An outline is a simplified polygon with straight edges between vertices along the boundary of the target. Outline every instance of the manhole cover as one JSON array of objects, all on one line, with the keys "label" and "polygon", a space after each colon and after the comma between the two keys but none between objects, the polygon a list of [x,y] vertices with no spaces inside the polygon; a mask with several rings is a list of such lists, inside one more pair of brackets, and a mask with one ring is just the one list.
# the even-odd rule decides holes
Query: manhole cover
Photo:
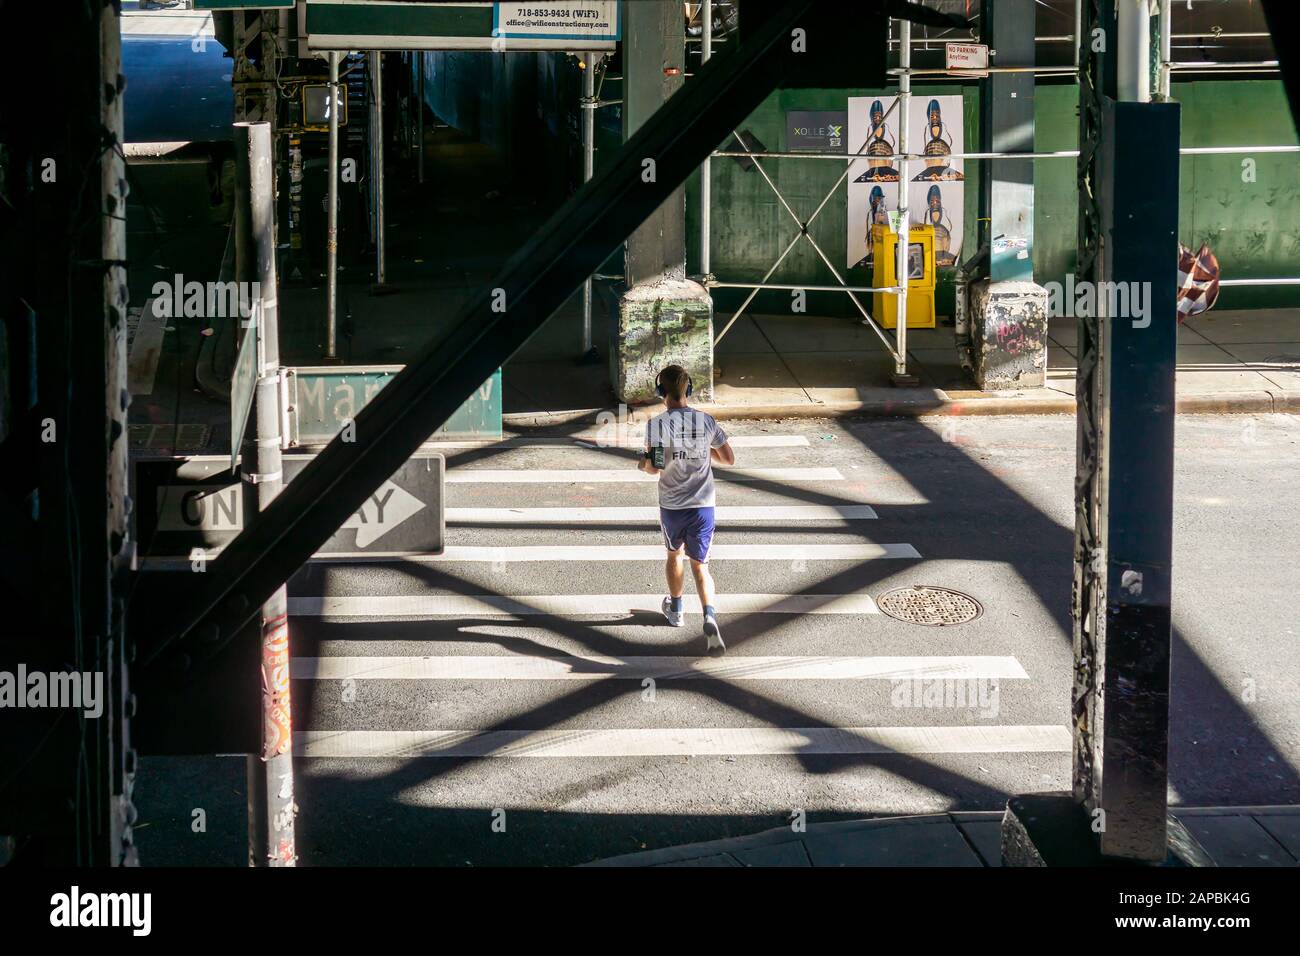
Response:
[{"label": "manhole cover", "polygon": [[877,599],[877,605],[882,612],[898,620],[915,624],[934,626],[944,626],[962,624],[974,620],[982,614],[983,608],[975,599],[959,591],[934,586],[916,586],[893,589],[883,594]]}]

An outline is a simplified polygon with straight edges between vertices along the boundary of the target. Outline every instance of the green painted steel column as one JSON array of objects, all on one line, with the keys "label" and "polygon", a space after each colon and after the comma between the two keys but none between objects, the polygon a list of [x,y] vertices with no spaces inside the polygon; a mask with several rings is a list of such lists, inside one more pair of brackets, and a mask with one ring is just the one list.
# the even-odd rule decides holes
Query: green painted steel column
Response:
[{"label": "green painted steel column", "polygon": [[[991,253],[990,278],[994,281],[1033,281],[1034,164],[1026,160],[986,160],[980,196],[980,217],[987,222]],[[980,150],[987,152],[1032,152],[1034,148],[1034,73],[992,73],[980,83]],[[1026,66],[1035,63],[1034,18],[1024,16],[1023,5],[1013,0],[985,0],[981,39],[990,49],[990,66]]]},{"label": "green painted steel column", "polygon": [[[624,42],[623,59],[624,79],[623,138],[625,142],[682,86],[684,79],[685,28],[681,5],[670,0],[638,0],[624,4]],[[685,188],[681,187],[673,192],[663,206],[629,237],[626,246],[626,280],[629,288],[640,282],[664,276],[680,279],[685,277]]]},{"label": "green painted steel column", "polygon": [[[628,237],[625,247],[625,294],[621,297],[610,352],[610,373],[615,392],[621,403],[638,404],[657,401],[655,383],[660,370],[670,364],[681,364],[692,377],[696,402],[709,402],[712,397],[713,357],[712,301],[707,289],[685,276],[685,187],[676,188],[662,205]],[[673,0],[637,0],[624,3],[624,83],[623,134],[625,142],[682,87],[685,67],[685,25],[681,4]],[[653,155],[641,158],[643,182],[653,182],[658,174]]]}]

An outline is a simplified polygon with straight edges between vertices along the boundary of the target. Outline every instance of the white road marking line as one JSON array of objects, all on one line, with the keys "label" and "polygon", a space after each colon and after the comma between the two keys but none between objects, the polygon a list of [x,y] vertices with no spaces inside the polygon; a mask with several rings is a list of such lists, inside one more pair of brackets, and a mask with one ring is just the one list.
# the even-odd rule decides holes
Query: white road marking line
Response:
[{"label": "white road marking line", "polygon": [[307,731],[294,733],[294,754],[306,758],[525,757],[557,758],[744,755],[885,754],[1068,753],[1073,749],[1070,730],[1064,725],[993,725],[983,726],[882,727],[611,729],[464,731],[436,730],[384,731]]},{"label": "white road marking line", "polygon": [[155,314],[155,298],[146,301],[130,346],[128,361],[128,388],[131,395],[148,395],[152,393],[164,339],[164,329],[167,319]]},{"label": "white road marking line", "polygon": [[[661,518],[657,506],[634,507],[596,507],[446,508],[445,513],[447,524],[474,523],[512,524],[517,523],[593,524],[627,522],[658,525]],[[770,506],[718,506],[715,510],[716,521],[765,521],[769,520],[802,521],[875,519],[879,516],[869,505],[820,505],[788,506],[774,505]]]},{"label": "white road marking line", "polygon": [[[520,617],[532,616],[631,615],[637,612],[660,614],[661,594],[524,595],[518,596],[486,595],[423,595],[288,597],[288,612],[291,616],[325,618],[399,618],[499,616]],[[778,613],[795,615],[814,614],[867,615],[880,613],[868,594],[783,594],[740,593],[718,595],[715,602],[720,614]],[[689,614],[701,614],[698,597],[692,594],[684,597],[684,606]]]},{"label": "white road marking line", "polygon": [[[617,545],[595,546],[584,545],[492,546],[447,546],[441,555],[413,555],[410,560],[422,563],[455,563],[584,562],[597,565],[603,562],[662,561],[665,555],[663,544],[649,545]],[[864,560],[920,558],[919,554],[912,545],[904,543],[875,544],[871,543],[850,544],[715,544],[710,549],[709,560],[752,560],[788,562],[794,560]]]},{"label": "white road marking line", "polygon": [[678,656],[644,656],[616,657],[593,655],[536,656],[497,655],[487,656],[389,657],[294,657],[291,662],[291,677],[301,680],[375,679],[380,680],[503,680],[688,679],[699,678],[741,680],[922,680],[1028,679],[1027,673],[1013,656],[850,657],[784,656],[734,656],[724,659]]},{"label": "white road marking line", "polygon": [[[550,470],[522,468],[509,470],[449,467],[445,479],[447,483],[472,484],[499,483],[641,483],[658,482],[658,477],[637,470],[630,464],[622,468],[610,469]],[[837,468],[810,467],[806,468],[792,467],[788,468],[714,469],[715,478],[724,481],[756,481],[811,482],[845,480]]]},{"label": "white road marking line", "polygon": [[[546,437],[518,436],[495,440],[433,441],[425,444],[430,450],[451,449],[468,449],[512,447],[572,447],[576,444],[594,448],[613,447],[625,449],[642,449],[645,441],[644,433],[617,437],[611,440],[595,431],[587,431],[565,436]],[[730,444],[737,448],[810,447],[808,437],[801,435],[745,435],[728,437]]]}]

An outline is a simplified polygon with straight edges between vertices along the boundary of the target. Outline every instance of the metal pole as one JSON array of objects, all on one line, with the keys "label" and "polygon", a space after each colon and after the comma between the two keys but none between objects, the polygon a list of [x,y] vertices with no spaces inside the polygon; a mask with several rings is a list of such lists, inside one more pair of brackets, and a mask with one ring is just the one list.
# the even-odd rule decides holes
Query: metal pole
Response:
[{"label": "metal pole", "polygon": [[[255,431],[246,435],[240,452],[245,510],[251,525],[283,488],[282,473],[277,288],[274,235],[274,198],[270,123],[236,123],[235,128],[239,206],[237,210],[242,255],[237,263],[241,302],[251,302],[253,326],[248,334],[261,335],[254,408]],[[250,866],[292,866],[296,865],[287,607],[287,589],[282,583],[260,610],[263,752],[247,759]],[[256,295],[244,295],[255,281]]]},{"label": "metal pole", "polygon": [[[711,275],[711,160],[708,156],[701,165],[700,194],[701,205],[700,210],[701,250],[700,256],[701,274],[707,283]],[[702,15],[703,20],[702,25],[703,31],[701,53],[701,63],[706,62],[711,57],[713,40],[712,29],[712,0],[703,0]]]},{"label": "metal pole", "polygon": [[[596,52],[589,52],[584,55],[583,89],[581,109],[581,126],[583,161],[583,183],[589,182],[594,171],[594,132],[596,101],[595,73],[597,59],[603,55]],[[593,350],[592,321],[592,302],[593,286],[592,279],[589,275],[584,281],[583,287],[581,355],[588,356]]]},{"label": "metal pole", "polygon": [[1077,73],[1080,66],[1082,45],[1083,17],[1083,6],[1084,0],[1075,0],[1075,25],[1074,32],[1075,50],[1074,68]]},{"label": "metal pole", "polygon": [[1132,102],[1146,102],[1150,101],[1149,36],[1150,23],[1147,0],[1117,0],[1118,57],[1117,62],[1117,100]]},{"label": "metal pole", "polygon": [[1161,0],[1159,16],[1160,52],[1159,75],[1159,95],[1162,100],[1169,100],[1171,91],[1171,74],[1169,66],[1171,60],[1172,42],[1172,0]]},{"label": "metal pole", "polygon": [[327,313],[326,360],[337,359],[336,341],[337,319],[337,246],[338,214],[339,86],[339,53],[331,50],[328,55],[330,92],[328,108],[329,130],[329,159],[327,177],[328,186],[327,209]]},{"label": "metal pole", "polygon": [[[905,380],[907,375],[907,349],[908,257],[910,234],[908,202],[908,160],[904,158],[899,160],[899,196],[898,203],[899,225],[897,256],[897,278],[899,289],[896,301],[896,334],[895,379]],[[911,91],[910,62],[911,58],[911,22],[906,20],[899,21],[900,33],[899,64],[903,71],[899,77],[899,153],[906,155],[909,145],[909,114]]]},{"label": "metal pole", "polygon": [[385,282],[384,172],[384,134],[383,130],[382,51],[371,51],[369,55],[371,80],[370,129],[372,152],[373,195],[376,251],[376,284],[382,286]]},{"label": "metal pole", "polygon": [[424,96],[424,58],[422,52],[417,52],[415,56],[417,65],[417,101],[416,105],[417,117],[416,123],[417,175],[419,185],[424,183],[424,133],[423,118]]}]

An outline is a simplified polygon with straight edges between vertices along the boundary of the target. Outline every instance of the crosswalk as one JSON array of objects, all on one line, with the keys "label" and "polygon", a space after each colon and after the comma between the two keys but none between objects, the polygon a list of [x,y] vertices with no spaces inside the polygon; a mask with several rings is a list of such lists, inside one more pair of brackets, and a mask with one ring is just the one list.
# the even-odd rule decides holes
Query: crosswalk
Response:
[{"label": "crosswalk", "polygon": [[704,806],[716,796],[674,781],[670,760],[745,759],[782,779],[772,792],[789,792],[809,759],[853,757],[977,762],[962,771],[976,777],[990,759],[1064,758],[1071,750],[1069,727],[1008,703],[1035,681],[1015,653],[967,650],[971,631],[910,626],[883,616],[873,596],[927,567],[925,541],[903,541],[909,527],[880,515],[908,492],[876,472],[866,476],[837,449],[805,434],[734,434],[744,466],[718,470],[718,531],[711,555],[728,654],[705,657],[698,600],[687,583],[685,628],[669,628],[661,616],[663,562],[654,479],[634,469],[635,437],[601,442],[587,432],[554,438],[448,445],[446,552],[379,567],[317,565],[290,583],[296,754],[313,764],[456,760],[520,763],[509,779],[548,810],[561,808],[566,798],[535,795],[586,791],[582,781],[610,760],[658,783],[635,791],[635,812],[656,813],[683,800]]}]

